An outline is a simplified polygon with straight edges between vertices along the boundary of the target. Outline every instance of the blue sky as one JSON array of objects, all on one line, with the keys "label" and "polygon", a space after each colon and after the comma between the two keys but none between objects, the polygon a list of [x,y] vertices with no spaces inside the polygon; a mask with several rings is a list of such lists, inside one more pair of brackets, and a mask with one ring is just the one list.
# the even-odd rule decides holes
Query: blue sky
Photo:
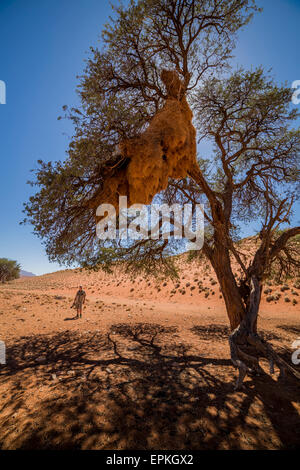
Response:
[{"label": "blue sky", "polygon": [[[82,73],[90,45],[97,45],[102,27],[111,12],[109,0],[0,0],[0,80],[5,81],[7,88],[7,103],[0,106],[0,136],[1,140],[0,199],[1,216],[0,227],[0,256],[19,260],[23,269],[39,274],[57,270],[59,266],[48,261],[40,240],[32,234],[32,226],[18,226],[22,216],[22,205],[30,196],[32,188],[25,183],[31,177],[30,169],[35,168],[37,159],[50,160],[63,159],[73,129],[67,120],[57,121],[64,104],[73,105],[77,103],[76,88],[79,80],[75,77]],[[235,55],[237,63],[246,67],[262,65],[267,69],[272,68],[276,79],[290,84],[300,78],[299,51],[300,0],[257,0],[264,9],[240,35]],[[294,216],[294,223],[300,223],[300,210]],[[244,227],[245,234],[251,235],[251,227]]]}]

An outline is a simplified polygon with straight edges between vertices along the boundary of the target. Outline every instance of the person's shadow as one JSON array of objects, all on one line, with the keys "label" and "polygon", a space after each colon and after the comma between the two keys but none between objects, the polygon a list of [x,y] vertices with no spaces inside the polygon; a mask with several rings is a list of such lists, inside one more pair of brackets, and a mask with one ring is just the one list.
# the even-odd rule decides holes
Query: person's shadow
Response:
[{"label": "person's shadow", "polygon": [[65,321],[69,321],[76,320],[80,317],[74,316],[76,317],[68,317],[63,320]]}]

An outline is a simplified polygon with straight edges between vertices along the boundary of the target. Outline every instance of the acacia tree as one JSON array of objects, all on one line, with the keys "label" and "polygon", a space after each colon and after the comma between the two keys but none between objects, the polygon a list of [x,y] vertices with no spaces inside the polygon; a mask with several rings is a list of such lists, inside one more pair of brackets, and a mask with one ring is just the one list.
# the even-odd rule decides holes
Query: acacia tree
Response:
[{"label": "acacia tree", "polygon": [[20,277],[20,266],[17,262],[17,261],[6,259],[8,258],[0,258],[0,280],[3,284],[4,283],[11,280],[16,279]]},{"label": "acacia tree", "polygon": [[[34,184],[40,188],[25,206],[28,221],[34,225],[35,233],[43,239],[50,259],[65,263],[78,262],[84,266],[97,267],[102,262],[110,264],[118,259],[126,260],[133,269],[144,268],[153,273],[158,265],[173,273],[173,267],[169,256],[171,242],[164,240],[135,241],[123,247],[114,242],[108,247],[95,237],[95,210],[91,202],[100,194],[106,181],[117,168],[125,169],[130,159],[115,152],[116,145],[125,139],[134,139],[145,131],[168,97],[161,76],[162,69],[176,72],[193,113],[198,140],[211,142],[210,155],[199,155],[196,163],[191,166],[186,177],[179,180],[170,179],[167,189],[159,196],[170,203],[178,201],[205,202],[206,235],[202,251],[210,261],[219,281],[231,327],[230,344],[233,363],[239,368],[239,387],[250,367],[259,370],[257,355],[262,355],[278,365],[282,373],[287,369],[296,374],[257,333],[257,318],[263,282],[275,262],[283,273],[299,266],[292,237],[300,233],[300,227],[289,228],[282,233],[278,231],[281,224],[288,224],[299,189],[299,160],[300,132],[291,128],[291,124],[299,115],[289,109],[291,90],[278,86],[260,69],[248,72],[241,69],[230,75],[228,63],[234,46],[236,32],[249,21],[257,8],[254,2],[245,0],[137,0],[130,2],[129,6],[116,8],[115,17],[103,30],[103,50],[93,49],[79,88],[82,107],[65,112],[75,125],[75,134],[70,144],[66,162],[40,163]],[[254,218],[261,222],[258,250],[247,264],[234,243],[238,224]],[[232,267],[232,255],[242,270],[241,278],[236,281]]]}]

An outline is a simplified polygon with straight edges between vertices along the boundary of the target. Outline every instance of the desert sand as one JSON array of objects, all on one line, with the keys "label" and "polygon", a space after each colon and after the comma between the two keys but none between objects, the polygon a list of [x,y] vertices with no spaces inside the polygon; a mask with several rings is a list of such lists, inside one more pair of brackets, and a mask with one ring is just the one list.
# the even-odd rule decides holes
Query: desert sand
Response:
[{"label": "desert sand", "polygon": [[[300,383],[290,376],[285,382],[278,381],[279,372],[275,370],[274,376],[247,377],[242,391],[234,391],[235,370],[230,361],[228,339],[229,327],[224,304],[215,276],[208,265],[186,264],[183,259],[180,281],[157,281],[140,277],[132,279],[118,268],[112,273],[67,270],[36,277],[18,279],[0,287],[0,339],[6,343],[7,363],[0,366],[0,449],[268,449],[295,448],[300,445]],[[291,279],[286,283],[265,285],[258,328],[286,359],[291,364],[292,344],[300,335],[300,292],[299,279]],[[70,306],[80,283],[88,295],[82,319],[75,319],[75,313]],[[261,365],[267,372],[268,364],[262,361]]]}]

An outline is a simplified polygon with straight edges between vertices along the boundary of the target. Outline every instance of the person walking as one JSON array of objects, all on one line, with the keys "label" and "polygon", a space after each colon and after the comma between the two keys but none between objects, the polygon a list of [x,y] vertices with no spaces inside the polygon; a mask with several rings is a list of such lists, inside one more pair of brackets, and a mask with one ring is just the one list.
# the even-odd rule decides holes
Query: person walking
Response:
[{"label": "person walking", "polygon": [[76,318],[82,318],[82,310],[86,300],[86,294],[82,287],[83,286],[79,286],[79,289],[76,294],[72,307],[75,307],[77,311],[77,315]]}]

